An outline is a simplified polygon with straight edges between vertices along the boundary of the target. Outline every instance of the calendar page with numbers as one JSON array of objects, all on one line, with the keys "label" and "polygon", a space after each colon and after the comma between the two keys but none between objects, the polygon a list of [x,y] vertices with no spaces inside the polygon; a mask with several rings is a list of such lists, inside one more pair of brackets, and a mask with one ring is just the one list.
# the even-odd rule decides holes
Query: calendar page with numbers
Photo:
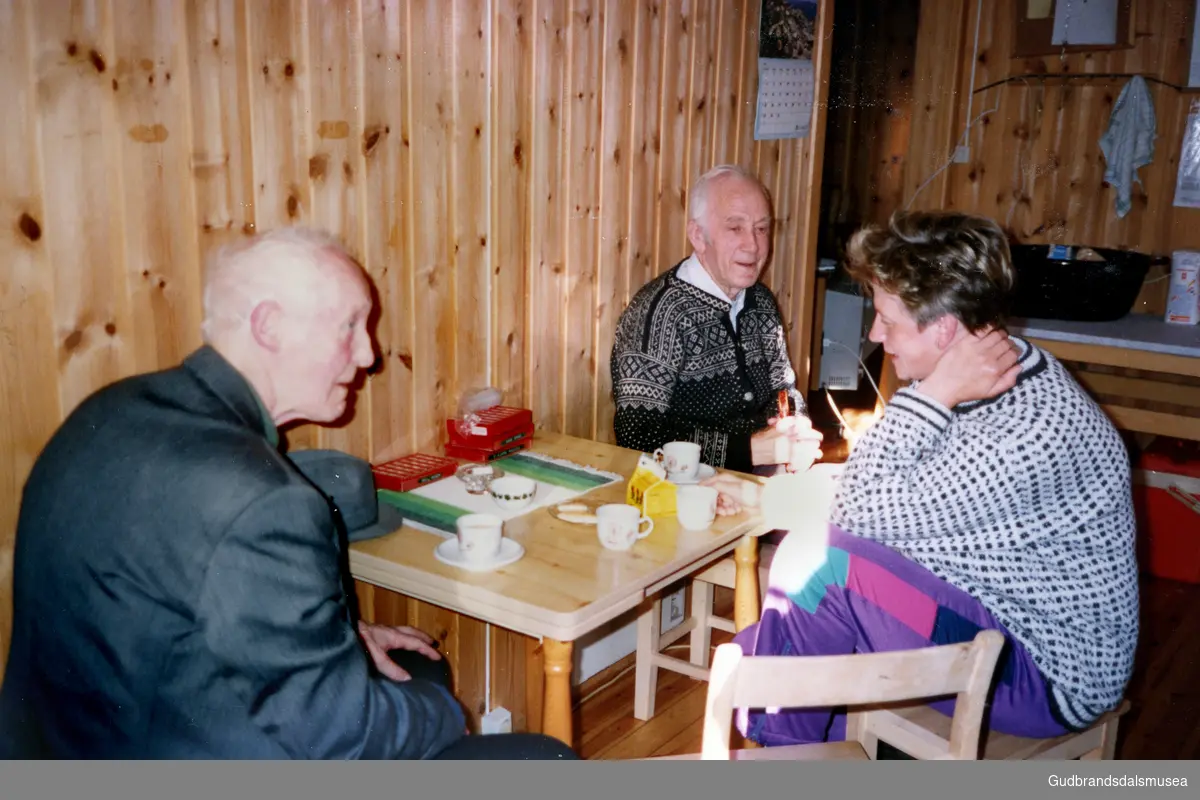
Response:
[{"label": "calendar page with numbers", "polygon": [[808,137],[811,123],[814,85],[813,62],[809,59],[759,58],[759,79],[758,100],[754,138],[760,140]]}]

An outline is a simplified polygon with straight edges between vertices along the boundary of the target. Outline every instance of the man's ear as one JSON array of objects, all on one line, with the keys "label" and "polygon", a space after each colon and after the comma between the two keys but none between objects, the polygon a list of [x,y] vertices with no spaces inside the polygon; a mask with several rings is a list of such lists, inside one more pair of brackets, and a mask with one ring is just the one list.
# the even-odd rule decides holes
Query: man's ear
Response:
[{"label": "man's ear", "polygon": [[275,300],[266,300],[257,304],[252,311],[250,317],[250,328],[252,336],[258,345],[269,352],[276,353],[282,348],[282,333],[281,326],[283,314],[283,309]]},{"label": "man's ear", "polygon": [[700,223],[695,220],[688,220],[686,230],[689,241],[697,254],[703,254],[707,248],[707,243],[704,230]]},{"label": "man's ear", "polygon": [[961,325],[957,318],[951,314],[945,314],[933,323],[936,331],[936,336],[935,341],[938,349],[945,350],[950,347],[957,339]]}]

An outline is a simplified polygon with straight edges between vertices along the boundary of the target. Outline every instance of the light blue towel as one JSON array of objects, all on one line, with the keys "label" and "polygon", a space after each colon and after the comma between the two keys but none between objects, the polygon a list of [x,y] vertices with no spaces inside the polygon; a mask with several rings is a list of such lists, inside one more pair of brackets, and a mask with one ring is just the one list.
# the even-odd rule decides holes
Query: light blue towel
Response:
[{"label": "light blue towel", "polygon": [[1103,179],[1116,188],[1116,213],[1118,218],[1124,217],[1131,208],[1131,194],[1133,181],[1143,185],[1136,171],[1153,160],[1156,133],[1156,117],[1150,93],[1145,81],[1141,76],[1135,76],[1125,86],[1115,104],[1110,119],[1109,127],[1100,139],[1100,146],[1107,164]]}]

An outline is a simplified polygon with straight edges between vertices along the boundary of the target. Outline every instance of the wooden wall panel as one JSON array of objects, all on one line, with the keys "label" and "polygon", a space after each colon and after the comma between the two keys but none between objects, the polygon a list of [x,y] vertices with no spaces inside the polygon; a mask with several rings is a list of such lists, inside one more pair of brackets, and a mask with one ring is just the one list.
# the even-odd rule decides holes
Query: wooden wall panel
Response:
[{"label": "wooden wall panel", "polygon": [[412,263],[409,253],[411,219],[405,187],[409,185],[409,115],[407,102],[411,64],[408,31],[407,7],[397,3],[363,4],[363,123],[361,140],[351,144],[363,152],[364,229],[365,267],[373,278],[380,308],[373,322],[379,368],[368,377],[367,406],[358,398],[356,418],[369,408],[370,458],[381,460],[411,452],[414,439],[413,327],[415,302]]},{"label": "wooden wall panel", "polygon": [[0,534],[0,661],[6,655],[11,627],[11,584],[13,548],[22,487],[34,461],[61,419],[54,286],[45,234],[47,222],[40,138],[38,132],[40,85],[32,0],[15,3],[0,3],[0,70],[5,82],[5,113],[0,116],[0,244],[5,269],[0,274]]},{"label": "wooden wall panel", "polygon": [[492,286],[493,362],[491,382],[509,402],[526,408],[531,401],[526,354],[530,337],[527,323],[531,266],[532,193],[530,176],[532,105],[510,102],[528,91],[533,79],[533,45],[535,26],[532,0],[498,0],[493,7],[493,78],[497,88],[490,99],[493,118],[492,199],[494,220],[491,234]]},{"label": "wooden wall panel", "polygon": [[[130,343],[136,371],[149,371],[180,360],[200,344],[200,277],[194,192],[179,190],[190,185],[193,148],[189,101],[189,74],[186,44],[186,7],[145,0],[113,0],[114,20],[129,20],[129,24],[114,24],[114,64],[104,72],[112,75],[112,91],[116,104],[118,130],[126,133],[121,138],[121,178],[125,258],[116,264],[125,270],[131,306],[130,328],[116,333]],[[157,336],[135,335],[148,330],[159,331]]]},{"label": "wooden wall panel", "polygon": [[[439,448],[463,390],[490,384],[503,389],[505,401],[532,407],[538,427],[612,440],[610,355],[614,324],[630,298],[647,280],[689,255],[685,226],[688,189],[698,173],[723,160],[761,168],[779,203],[771,281],[799,346],[810,306],[811,222],[824,111],[810,140],[753,141],[759,2],[754,0],[202,0],[184,4],[138,0],[0,0],[0,85],[5,105],[0,213],[4,214],[0,306],[0,653],[7,653],[10,559],[21,488],[34,458],[58,422],[91,392],[127,374],[173,365],[200,342],[203,267],[221,245],[285,224],[310,223],[337,234],[373,277],[380,307],[373,321],[378,357],[346,420],[332,427],[302,425],[285,432],[290,448],[335,447],[374,459]],[[539,672],[506,667],[485,679],[484,645],[539,664],[539,643],[372,590],[369,613],[443,628],[472,687],[469,704],[505,703],[527,728],[537,724]]]},{"label": "wooden wall panel", "polygon": [[567,308],[566,277],[567,261],[565,235],[567,212],[566,180],[568,169],[565,105],[570,78],[565,69],[570,20],[566,3],[537,2],[532,97],[532,147],[529,155],[532,165],[531,241],[532,259],[529,296],[529,320],[530,397],[536,427],[564,431],[566,416],[564,392],[565,383],[564,351],[558,344],[566,339]]},{"label": "wooden wall panel", "polygon": [[571,0],[567,43],[566,98],[566,161],[568,176],[565,182],[567,214],[565,241],[566,339],[560,351],[563,362],[565,418],[564,432],[589,439],[594,436],[596,398],[596,362],[595,339],[598,265],[596,261],[600,218],[600,147],[602,110],[603,38],[605,23],[604,5],[598,0]]},{"label": "wooden wall panel", "polygon": [[1122,219],[1115,214],[1115,190],[1103,180],[1106,164],[1098,142],[1109,125],[1114,103],[1129,79],[1123,77],[1044,81],[1033,77],[971,93],[1005,77],[1049,73],[1139,74],[1178,85],[1184,79],[1189,55],[1190,17],[1195,0],[1166,0],[1134,3],[1130,48],[1013,59],[1015,0],[982,3],[977,55],[975,51],[976,4],[941,0],[922,0],[920,11],[913,96],[914,115],[904,180],[903,203],[949,158],[970,117],[995,109],[973,126],[967,139],[972,153],[969,163],[951,165],[929,183],[913,203],[914,208],[953,207],[985,214],[1009,228],[1017,240],[1129,248],[1162,255],[1175,249],[1200,246],[1200,211],[1172,207],[1177,165],[1187,107],[1194,95],[1148,80],[1157,120],[1154,161],[1138,171],[1143,186],[1133,185],[1132,210]]}]

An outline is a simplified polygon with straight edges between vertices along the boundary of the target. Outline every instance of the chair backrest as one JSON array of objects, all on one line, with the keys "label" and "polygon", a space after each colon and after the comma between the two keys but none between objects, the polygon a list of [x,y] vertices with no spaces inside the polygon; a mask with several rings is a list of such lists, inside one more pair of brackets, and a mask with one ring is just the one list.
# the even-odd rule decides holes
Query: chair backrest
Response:
[{"label": "chair backrest", "polygon": [[983,630],[970,642],[900,651],[832,656],[746,656],[735,643],[720,645],[714,655],[707,694],[702,743],[703,760],[729,760],[729,749],[734,710],[741,708],[799,708],[850,707],[957,696],[948,757],[963,759],[978,759],[980,735],[987,696],[1004,639],[998,630]]}]

